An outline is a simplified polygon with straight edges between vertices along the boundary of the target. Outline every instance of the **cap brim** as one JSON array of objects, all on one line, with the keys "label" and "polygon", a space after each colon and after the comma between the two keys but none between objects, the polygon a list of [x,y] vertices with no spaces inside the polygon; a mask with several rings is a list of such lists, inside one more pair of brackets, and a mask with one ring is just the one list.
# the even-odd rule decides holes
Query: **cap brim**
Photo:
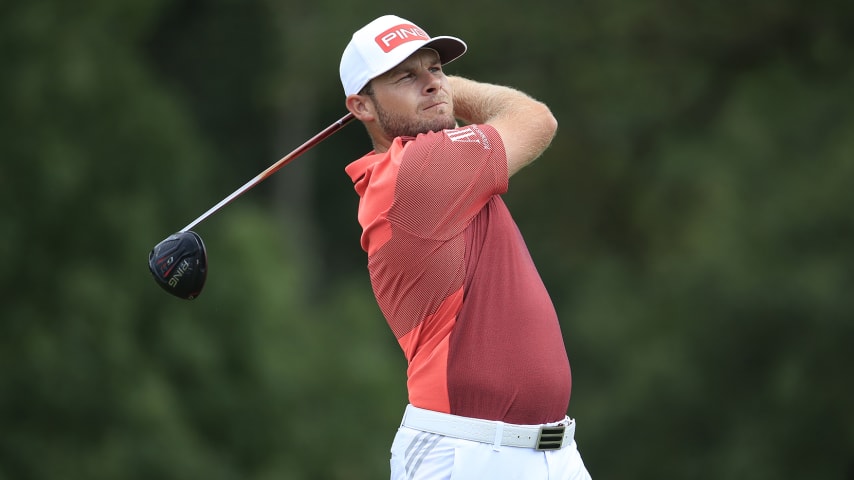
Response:
[{"label": "cap brim", "polygon": [[439,36],[433,38],[419,48],[430,48],[435,50],[439,55],[441,63],[444,65],[449,63],[463,55],[467,50],[467,45],[459,38],[447,36]]}]

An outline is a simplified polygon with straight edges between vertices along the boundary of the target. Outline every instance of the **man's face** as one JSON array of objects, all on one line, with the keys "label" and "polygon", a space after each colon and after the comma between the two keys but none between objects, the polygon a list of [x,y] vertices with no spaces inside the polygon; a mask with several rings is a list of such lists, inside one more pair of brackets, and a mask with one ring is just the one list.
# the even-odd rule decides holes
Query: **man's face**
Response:
[{"label": "man's face", "polygon": [[376,78],[371,82],[373,93],[370,97],[375,105],[378,123],[389,139],[401,136],[414,136],[418,134],[452,128],[457,125],[453,112],[453,101],[447,77],[443,73],[438,55],[434,50],[422,49],[417,51],[393,69]]}]

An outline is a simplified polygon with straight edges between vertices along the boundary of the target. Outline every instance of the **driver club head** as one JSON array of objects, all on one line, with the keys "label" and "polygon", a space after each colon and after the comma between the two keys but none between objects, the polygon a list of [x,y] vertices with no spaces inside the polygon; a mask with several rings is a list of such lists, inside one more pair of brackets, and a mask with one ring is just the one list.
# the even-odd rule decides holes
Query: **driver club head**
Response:
[{"label": "driver club head", "polygon": [[200,236],[192,231],[182,231],[169,236],[154,247],[149,256],[149,268],[157,284],[167,292],[177,297],[188,300],[198,297],[205,283],[207,271],[207,258],[204,244]]}]

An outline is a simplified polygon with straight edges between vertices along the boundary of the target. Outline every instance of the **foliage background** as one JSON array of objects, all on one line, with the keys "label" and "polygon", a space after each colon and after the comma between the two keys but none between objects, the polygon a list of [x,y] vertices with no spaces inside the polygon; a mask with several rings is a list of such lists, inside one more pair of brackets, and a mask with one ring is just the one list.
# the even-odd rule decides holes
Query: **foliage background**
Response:
[{"label": "foliage background", "polygon": [[9,0],[0,4],[0,259],[0,319],[0,479],[387,479],[387,452],[404,404],[404,361],[371,296],[355,217],[356,197],[342,167],[370,148],[363,129],[352,125],[198,227],[208,246],[211,273],[203,295],[192,303],[174,299],[156,288],[144,266],[149,249],[345,112],[337,74],[338,58],[352,31],[380,14],[392,12],[415,21],[432,33],[459,35],[471,50],[447,72],[517,87],[550,104],[562,127],[550,151],[515,179],[507,198],[557,306],[575,378],[570,414],[579,420],[577,441],[594,479],[854,478],[853,296],[854,180],[854,3],[839,0],[641,1],[433,2],[433,8],[384,0],[365,5],[335,1],[205,0]]}]

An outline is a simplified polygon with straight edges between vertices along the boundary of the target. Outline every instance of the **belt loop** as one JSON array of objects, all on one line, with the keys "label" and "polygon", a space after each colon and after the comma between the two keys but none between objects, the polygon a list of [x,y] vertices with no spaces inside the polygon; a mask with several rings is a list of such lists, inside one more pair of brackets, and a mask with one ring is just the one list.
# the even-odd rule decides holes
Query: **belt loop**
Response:
[{"label": "belt loop", "polygon": [[494,439],[493,450],[497,452],[499,451],[502,444],[503,438],[503,433],[504,423],[500,421],[496,421],[496,426]]}]

